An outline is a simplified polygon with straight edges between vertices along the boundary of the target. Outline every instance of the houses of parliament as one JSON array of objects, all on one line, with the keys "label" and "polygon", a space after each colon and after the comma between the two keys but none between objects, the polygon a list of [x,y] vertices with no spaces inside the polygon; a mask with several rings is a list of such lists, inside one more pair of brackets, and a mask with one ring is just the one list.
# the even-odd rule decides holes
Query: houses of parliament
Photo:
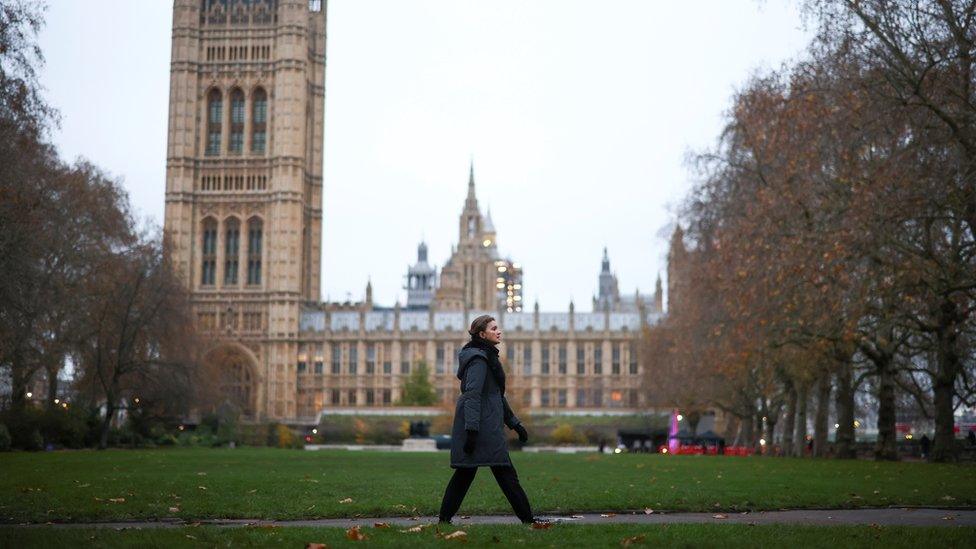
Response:
[{"label": "houses of parliament", "polygon": [[466,196],[458,220],[458,238],[449,260],[439,270],[427,262],[427,245],[419,244],[416,263],[406,272],[407,303],[383,306],[373,303],[370,285],[361,302],[320,302],[326,28],[324,0],[174,0],[166,173],[165,226],[168,254],[191,293],[195,325],[211,344],[204,359],[218,368],[222,395],[241,410],[245,420],[273,420],[297,424],[314,422],[319,413],[342,408],[371,409],[396,406],[405,380],[423,361],[440,398],[448,402],[457,397],[456,353],[468,338],[466,329],[471,319],[486,312],[496,317],[506,334],[501,349],[513,401],[532,411],[639,410],[648,404],[641,379],[653,366],[653,357],[639,357],[639,334],[663,318],[661,279],[652,294],[621,295],[605,249],[591,312],[576,311],[572,301],[564,312],[545,312],[523,303],[522,265],[500,254],[490,212],[483,213],[478,203],[474,169],[467,174]]}]

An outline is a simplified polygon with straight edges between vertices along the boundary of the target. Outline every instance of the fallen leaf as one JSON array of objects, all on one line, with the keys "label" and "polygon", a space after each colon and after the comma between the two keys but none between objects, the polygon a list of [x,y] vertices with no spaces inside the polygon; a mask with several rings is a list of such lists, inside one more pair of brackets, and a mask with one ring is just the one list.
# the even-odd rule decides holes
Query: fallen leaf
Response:
[{"label": "fallen leaf", "polygon": [[645,514],[649,515],[654,513],[654,510],[650,508],[645,508],[644,511]]},{"label": "fallen leaf", "polygon": [[390,524],[383,522],[375,522],[373,526],[375,527],[373,528],[390,528]]},{"label": "fallen leaf", "polygon": [[346,531],[346,538],[352,541],[363,541],[369,538],[365,534],[361,533],[358,526],[354,526]]},{"label": "fallen leaf", "polygon": [[200,476],[205,476],[208,474],[205,472],[197,472],[197,475]]},{"label": "fallen leaf", "polygon": [[90,483],[85,483],[87,484],[82,484],[75,486],[78,488],[85,488],[90,486]]},{"label": "fallen leaf", "polygon": [[585,518],[584,515],[571,515],[571,518],[576,519],[581,519]]},{"label": "fallen leaf", "polygon": [[203,490],[207,490],[207,487],[203,486],[198,486],[198,489]]},{"label": "fallen leaf", "polygon": [[186,534],[185,537],[189,539],[194,539],[192,540],[198,539],[194,536],[189,534]]},{"label": "fallen leaf", "polygon": [[344,499],[339,501],[340,504],[352,503],[354,499],[350,498],[346,498]]},{"label": "fallen leaf", "polygon": [[729,517],[725,514],[716,514],[712,516],[715,519],[726,519]]},{"label": "fallen leaf", "polygon": [[534,529],[551,529],[554,523],[552,522],[533,522],[531,526]]},{"label": "fallen leaf", "polygon": [[247,492],[252,494],[257,492],[257,489],[251,489],[253,490],[250,490]]},{"label": "fallen leaf", "polygon": [[944,497],[943,495],[940,499],[947,501],[951,501],[955,500],[954,496],[946,495]]},{"label": "fallen leaf", "polygon": [[462,519],[470,519],[470,516],[465,515],[461,515],[457,518]]},{"label": "fallen leaf", "polygon": [[123,503],[125,502],[125,498],[109,498],[108,502],[109,501],[113,503]]},{"label": "fallen leaf", "polygon": [[417,526],[403,530],[400,530],[401,533],[417,533],[422,532],[423,528],[423,526]]},{"label": "fallen leaf", "polygon": [[329,549],[329,545],[321,543],[308,542],[305,547],[305,549]]},{"label": "fallen leaf", "polygon": [[178,512],[181,510],[177,507],[169,507],[168,510],[169,512],[174,513]]},{"label": "fallen leaf", "polygon": [[625,538],[620,542],[621,546],[627,547],[633,544],[642,543],[645,539],[647,535],[641,534],[631,537]]},{"label": "fallen leaf", "polygon": [[953,516],[946,516],[942,517],[942,520],[954,520],[955,517]]},{"label": "fallen leaf", "polygon": [[601,514],[600,516],[604,518],[610,518],[616,516],[616,513],[608,513],[606,514]]},{"label": "fallen leaf", "polygon": [[445,535],[443,539],[450,540],[467,541],[467,536],[466,532],[462,531],[461,529],[450,534]]}]

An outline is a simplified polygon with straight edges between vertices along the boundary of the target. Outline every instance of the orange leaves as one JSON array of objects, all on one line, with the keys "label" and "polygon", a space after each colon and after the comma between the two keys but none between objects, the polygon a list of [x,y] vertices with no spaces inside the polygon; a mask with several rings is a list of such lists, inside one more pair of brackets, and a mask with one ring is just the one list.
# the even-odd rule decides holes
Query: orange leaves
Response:
[{"label": "orange leaves", "polygon": [[354,526],[346,530],[345,536],[348,540],[353,541],[365,541],[369,537],[362,533],[359,526]]}]

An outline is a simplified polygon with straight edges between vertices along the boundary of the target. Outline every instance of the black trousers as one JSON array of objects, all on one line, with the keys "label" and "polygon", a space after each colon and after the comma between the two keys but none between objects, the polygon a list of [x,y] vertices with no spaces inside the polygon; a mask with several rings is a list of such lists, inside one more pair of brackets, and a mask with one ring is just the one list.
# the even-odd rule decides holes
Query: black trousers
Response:
[{"label": "black trousers", "polygon": [[[521,486],[514,467],[508,466],[491,466],[491,470],[498,484],[514,510],[517,517],[524,523],[530,523],[534,520],[527,496]],[[440,521],[450,521],[458,510],[470,486],[476,475],[478,468],[474,467],[457,468],[447,486],[441,505],[439,517]]]}]

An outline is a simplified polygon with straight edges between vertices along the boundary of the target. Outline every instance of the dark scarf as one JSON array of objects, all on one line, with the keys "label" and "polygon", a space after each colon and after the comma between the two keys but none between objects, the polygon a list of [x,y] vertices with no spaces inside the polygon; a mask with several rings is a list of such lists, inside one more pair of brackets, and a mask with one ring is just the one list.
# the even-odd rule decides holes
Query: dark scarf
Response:
[{"label": "dark scarf", "polygon": [[475,336],[462,348],[473,348],[480,349],[486,352],[488,365],[503,397],[505,393],[505,381],[506,377],[501,363],[499,357],[499,351],[495,345],[480,337]]}]

